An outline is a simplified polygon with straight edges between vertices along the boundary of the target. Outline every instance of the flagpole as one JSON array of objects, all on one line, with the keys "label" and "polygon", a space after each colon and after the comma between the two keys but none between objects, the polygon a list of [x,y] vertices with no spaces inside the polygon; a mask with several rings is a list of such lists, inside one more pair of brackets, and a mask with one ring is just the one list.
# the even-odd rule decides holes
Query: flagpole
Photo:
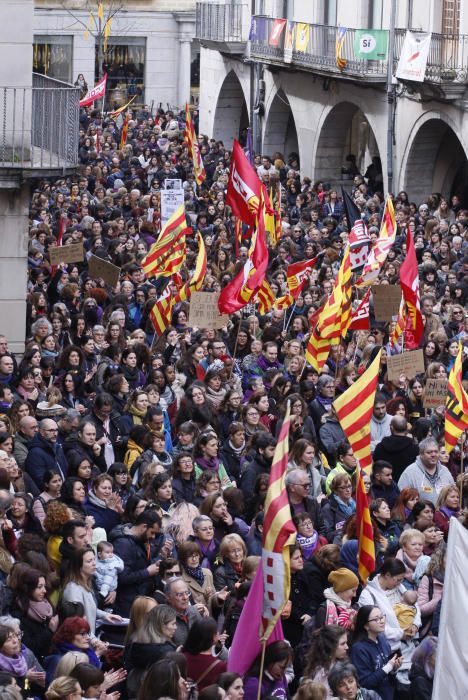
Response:
[{"label": "flagpole", "polygon": [[232,359],[233,359],[233,363],[232,364],[230,373],[229,378],[231,378],[233,373],[235,361],[236,351],[237,353],[238,342],[238,338],[239,336],[242,320],[240,317],[239,321],[236,336]]},{"label": "flagpole", "polygon": [[257,696],[257,700],[261,700],[262,692],[262,680],[264,669],[265,656],[266,646],[266,640],[263,640],[262,643],[261,660],[260,665],[258,685]]},{"label": "flagpole", "polygon": [[[288,329],[291,321],[293,317],[295,309],[296,309],[296,302],[295,302],[291,310],[291,312],[288,320],[285,327],[283,329],[286,333]],[[285,314],[285,321],[286,319],[286,312]]]}]

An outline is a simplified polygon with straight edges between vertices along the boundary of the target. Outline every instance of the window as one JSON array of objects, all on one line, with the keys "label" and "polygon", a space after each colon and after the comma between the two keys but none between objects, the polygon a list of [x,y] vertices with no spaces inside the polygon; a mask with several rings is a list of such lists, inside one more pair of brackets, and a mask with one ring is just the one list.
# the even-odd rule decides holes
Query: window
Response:
[{"label": "window", "polygon": [[33,53],[33,71],[37,73],[69,83],[73,82],[71,73],[72,69],[72,36],[45,36],[37,35],[34,38]]},{"label": "window", "polygon": [[368,15],[369,19],[368,23],[370,29],[382,29],[383,11],[383,0],[369,0],[369,10]]},{"label": "window", "polygon": [[[107,72],[108,78],[106,93],[106,106],[114,109],[128,102],[136,94],[135,104],[144,104],[144,72],[146,49],[146,38],[116,37],[109,38],[106,53],[105,51],[103,70]],[[95,79],[97,83],[100,78],[98,64],[98,47],[96,43]]]},{"label": "window", "polygon": [[325,0],[324,15],[324,24],[330,26],[337,26],[337,0]]},{"label": "window", "polygon": [[443,0],[442,19],[442,34],[458,35],[460,28],[460,0]]}]

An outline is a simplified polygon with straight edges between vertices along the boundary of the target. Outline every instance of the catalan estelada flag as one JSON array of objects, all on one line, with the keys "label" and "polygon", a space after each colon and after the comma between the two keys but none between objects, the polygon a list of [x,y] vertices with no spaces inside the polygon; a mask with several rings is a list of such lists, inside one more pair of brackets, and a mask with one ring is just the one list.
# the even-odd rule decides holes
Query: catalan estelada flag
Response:
[{"label": "catalan estelada flag", "polygon": [[333,402],[337,417],[344,432],[362,469],[369,471],[372,465],[370,420],[372,416],[380,366],[381,349],[371,364],[358,380],[351,385],[348,389]]},{"label": "catalan estelada flag", "polygon": [[348,28],[340,26],[337,31],[336,40],[335,52],[336,56],[336,64],[339,70],[344,70],[347,64],[346,58],[345,60],[342,55],[345,36]]},{"label": "catalan estelada flag", "polygon": [[468,430],[468,396],[462,384],[462,360],[463,348],[460,343],[458,354],[449,376],[447,390],[445,418],[445,448],[447,453],[450,453],[456,445],[458,440],[464,431]]},{"label": "catalan estelada flag", "polygon": [[262,544],[262,562],[264,586],[264,603],[263,607],[261,640],[267,640],[276,624],[289,597],[290,587],[290,566],[289,545],[295,544],[296,536],[296,529],[293,522],[285,483],[285,479],[289,457],[290,408],[289,402],[276,446],[270,473],[269,484],[264,506],[264,518]]},{"label": "catalan estelada flag", "polygon": [[185,259],[186,251],[186,243],[185,238],[187,227],[184,207],[182,204],[169,219],[161,232],[159,237],[143,260],[141,264],[147,276],[171,276],[180,270]]},{"label": "catalan estelada flag", "polygon": [[375,569],[375,549],[373,528],[369,509],[368,498],[365,489],[361,467],[358,464],[357,475],[356,502],[356,528],[358,539],[358,567],[359,575],[363,584],[366,584],[369,576]]},{"label": "catalan estelada flag", "polygon": [[193,163],[195,179],[197,185],[202,185],[206,178],[206,174],[198,143],[193,122],[188,104],[186,102],[186,123],[184,135],[184,140],[187,145],[189,153]]}]

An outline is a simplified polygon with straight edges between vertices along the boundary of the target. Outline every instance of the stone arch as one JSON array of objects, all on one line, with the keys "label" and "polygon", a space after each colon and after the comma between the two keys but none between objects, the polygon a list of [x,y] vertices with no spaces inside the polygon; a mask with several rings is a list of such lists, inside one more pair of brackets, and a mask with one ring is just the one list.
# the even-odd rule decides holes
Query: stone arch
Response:
[{"label": "stone arch", "polygon": [[314,171],[315,177],[327,182],[336,183],[343,179],[341,169],[346,163],[346,156],[353,153],[356,157],[357,166],[363,174],[374,156],[380,157],[380,154],[374,131],[367,117],[356,104],[349,102],[341,102],[330,109],[319,128],[319,134],[314,162]]},{"label": "stone arch", "polygon": [[249,119],[246,98],[241,83],[233,70],[231,70],[224,80],[219,93],[216,106],[213,130],[213,138],[222,141],[227,149],[232,149],[233,139],[238,139],[241,132],[249,126]]},{"label": "stone arch", "polygon": [[403,186],[408,192],[410,199],[418,203],[426,199],[431,192],[440,192],[447,197],[457,193],[463,201],[464,206],[468,206],[468,199],[466,193],[466,187],[468,179],[468,162],[466,149],[460,138],[451,124],[439,115],[426,115],[424,121],[420,120],[415,126],[409,140],[402,166],[403,180]]},{"label": "stone arch", "polygon": [[292,109],[288,99],[283,90],[281,88],[273,98],[265,122],[265,126],[262,152],[270,156],[277,151],[283,153],[286,162],[289,155],[293,152],[299,154],[299,147],[296,126]]}]

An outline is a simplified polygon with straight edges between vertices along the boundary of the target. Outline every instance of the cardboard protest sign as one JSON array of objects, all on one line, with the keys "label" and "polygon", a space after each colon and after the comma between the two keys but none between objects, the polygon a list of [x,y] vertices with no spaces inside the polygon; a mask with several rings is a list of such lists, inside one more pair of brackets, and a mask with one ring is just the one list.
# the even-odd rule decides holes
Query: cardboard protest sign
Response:
[{"label": "cardboard protest sign", "polygon": [[120,274],[120,268],[107,261],[93,255],[89,259],[89,275],[91,279],[102,279],[112,287],[116,285],[119,280]]},{"label": "cardboard protest sign", "polygon": [[423,406],[426,408],[436,408],[440,406],[445,406],[447,394],[447,389],[448,381],[445,379],[427,379],[425,389],[423,400]]},{"label": "cardboard protest sign", "polygon": [[84,258],[84,251],[82,242],[61,246],[52,246],[48,249],[50,261],[53,266],[56,266],[65,263],[65,264],[77,262],[82,262]]},{"label": "cardboard protest sign", "polygon": [[398,316],[401,299],[401,289],[400,285],[373,285],[372,289],[375,319],[378,321],[384,321],[391,322],[395,316]]},{"label": "cardboard protest sign", "polygon": [[193,291],[190,299],[189,316],[189,325],[193,327],[213,329],[218,329],[226,326],[229,321],[229,314],[220,315],[218,305],[219,293],[203,292]]},{"label": "cardboard protest sign", "polygon": [[422,349],[405,352],[397,355],[387,357],[387,368],[389,381],[398,382],[401,375],[403,375],[409,379],[413,378],[418,374],[423,374],[425,371],[424,358]]}]

